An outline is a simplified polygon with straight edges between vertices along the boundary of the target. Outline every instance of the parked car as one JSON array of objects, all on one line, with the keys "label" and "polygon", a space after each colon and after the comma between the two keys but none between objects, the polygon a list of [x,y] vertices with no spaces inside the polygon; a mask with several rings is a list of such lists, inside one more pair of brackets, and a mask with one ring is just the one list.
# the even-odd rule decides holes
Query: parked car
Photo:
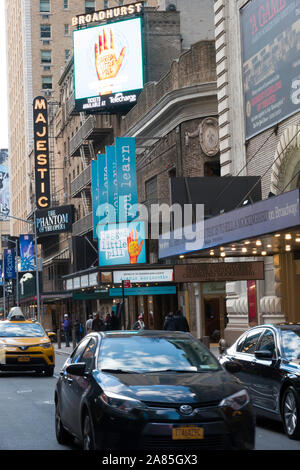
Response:
[{"label": "parked car", "polygon": [[290,439],[300,439],[300,324],[286,324],[264,325],[251,328],[239,337],[236,342],[219,357],[221,364],[244,384],[252,398],[255,412],[260,415],[282,421],[285,431]]},{"label": "parked car", "polygon": [[255,427],[250,398],[247,392],[237,379],[224,370],[217,360],[201,342],[188,333],[144,330],[89,333],[77,346],[62,368],[55,392],[55,416],[56,436],[59,443],[68,444],[75,435],[83,444],[84,449],[153,449],[183,450],[202,449],[254,449]]}]

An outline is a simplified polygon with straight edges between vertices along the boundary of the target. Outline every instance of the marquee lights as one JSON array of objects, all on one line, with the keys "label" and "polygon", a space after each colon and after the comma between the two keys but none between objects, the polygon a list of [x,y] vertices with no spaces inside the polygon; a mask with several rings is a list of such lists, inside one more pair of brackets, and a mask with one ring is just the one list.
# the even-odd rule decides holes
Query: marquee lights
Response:
[{"label": "marquee lights", "polygon": [[42,96],[37,96],[33,101],[34,136],[35,169],[36,206],[39,209],[49,208],[50,204],[50,187],[49,164],[49,154],[48,131],[48,112],[46,99]]}]

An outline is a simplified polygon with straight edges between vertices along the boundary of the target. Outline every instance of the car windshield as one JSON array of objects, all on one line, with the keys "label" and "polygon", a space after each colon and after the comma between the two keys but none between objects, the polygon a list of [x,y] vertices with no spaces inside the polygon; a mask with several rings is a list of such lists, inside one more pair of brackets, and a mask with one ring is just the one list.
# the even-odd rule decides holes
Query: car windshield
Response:
[{"label": "car windshield", "polygon": [[294,330],[290,329],[281,329],[282,342],[283,354],[289,361],[297,362],[300,363],[300,327],[298,330],[298,328]]},{"label": "car windshield", "polygon": [[139,373],[162,372],[196,372],[215,371],[220,369],[220,366],[216,359],[203,347],[200,342],[189,338],[145,337],[140,336],[138,337],[131,336],[129,337],[118,337],[104,338],[101,344],[99,353],[98,368],[103,371],[134,372]]},{"label": "car windshield", "polygon": [[25,324],[5,323],[0,325],[0,338],[9,337],[42,337],[46,335],[44,331],[39,324]]}]

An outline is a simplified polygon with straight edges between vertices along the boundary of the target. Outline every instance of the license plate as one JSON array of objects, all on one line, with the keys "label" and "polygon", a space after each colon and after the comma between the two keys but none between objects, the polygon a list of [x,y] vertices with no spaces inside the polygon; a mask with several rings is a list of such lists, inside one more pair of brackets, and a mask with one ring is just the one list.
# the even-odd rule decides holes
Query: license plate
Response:
[{"label": "license plate", "polygon": [[28,356],[21,356],[19,357],[18,358],[18,362],[28,362],[30,361],[30,357]]},{"label": "license plate", "polygon": [[172,430],[172,438],[173,440],[186,439],[190,440],[193,439],[203,439],[204,437],[204,429],[200,427],[194,426],[181,426],[179,427],[173,427]]}]

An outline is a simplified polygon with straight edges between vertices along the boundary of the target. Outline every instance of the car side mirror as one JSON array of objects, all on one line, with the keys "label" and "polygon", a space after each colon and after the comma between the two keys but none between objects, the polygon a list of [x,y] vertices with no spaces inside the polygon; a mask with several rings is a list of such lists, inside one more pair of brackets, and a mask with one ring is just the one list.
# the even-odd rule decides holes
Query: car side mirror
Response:
[{"label": "car side mirror", "polygon": [[271,360],[273,357],[273,352],[269,350],[259,350],[255,352],[255,357],[258,359],[264,359]]},{"label": "car side mirror", "polygon": [[68,374],[76,376],[82,376],[86,375],[86,364],[84,363],[74,363],[67,366],[66,371]]}]

